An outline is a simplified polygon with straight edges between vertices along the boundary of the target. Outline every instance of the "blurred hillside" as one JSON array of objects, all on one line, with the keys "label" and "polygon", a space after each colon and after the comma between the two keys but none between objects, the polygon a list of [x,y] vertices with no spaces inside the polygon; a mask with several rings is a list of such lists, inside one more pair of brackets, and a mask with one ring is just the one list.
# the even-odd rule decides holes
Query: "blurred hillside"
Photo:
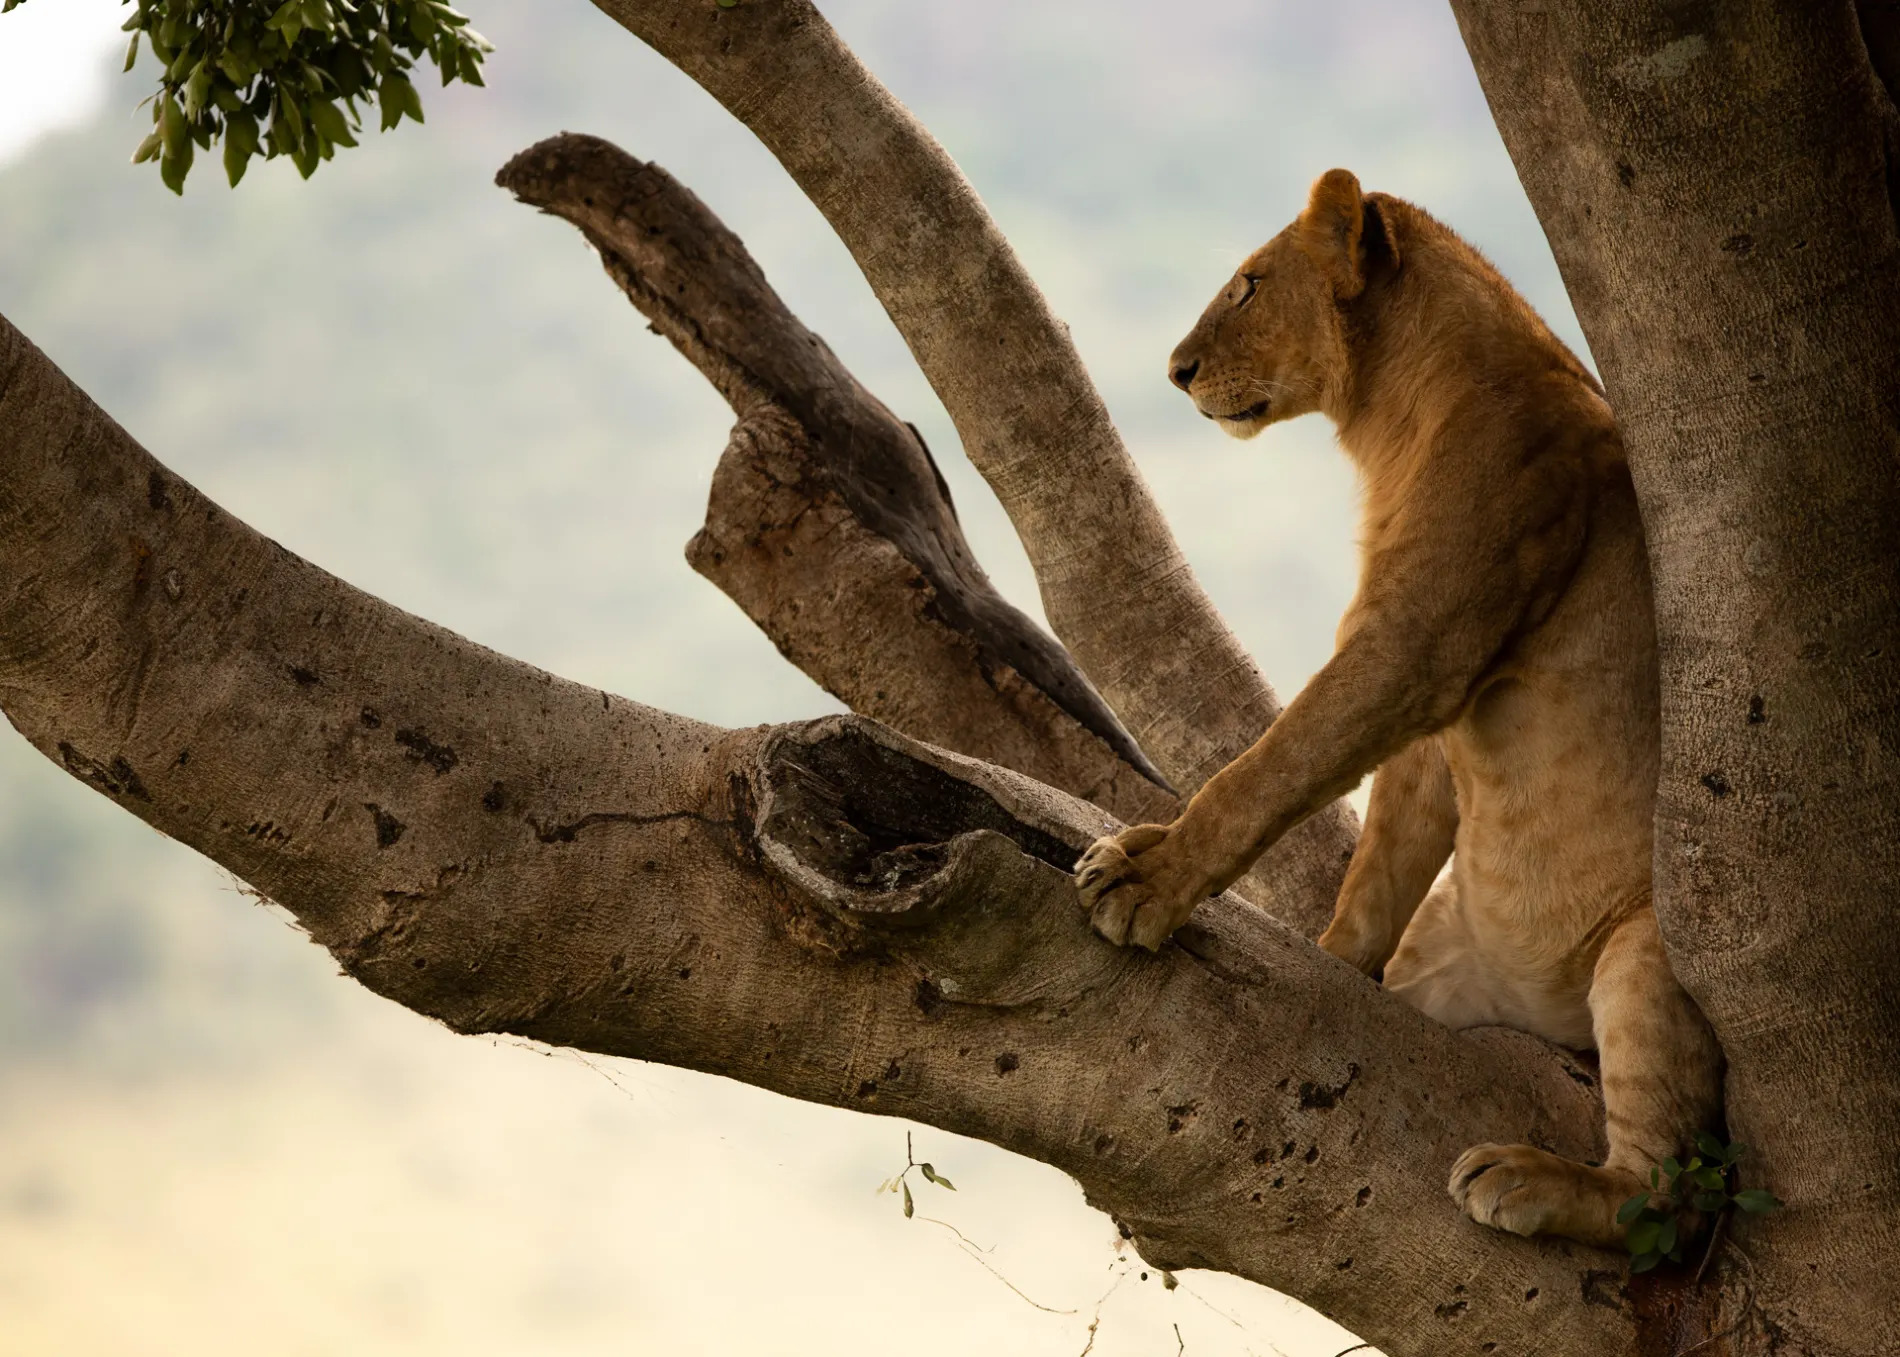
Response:
[{"label": "blurred hillside", "polygon": [[[335,978],[334,965],[207,864],[127,818],[0,730],[0,1351],[43,1354],[281,1352],[866,1352],[1074,1352],[1115,1265],[1107,1225],[1053,1172],[929,1131],[931,1152],[964,1189],[946,1214],[990,1245],[1012,1281],[1070,1316],[1034,1312],[936,1230],[902,1219],[868,1191],[902,1161],[902,1129],[676,1073],[459,1040]],[[585,4],[480,0],[473,18],[496,45],[485,91],[425,89],[429,124],[366,140],[303,184],[286,163],[257,166],[236,193],[204,161],[180,201],[126,156],[141,135],[148,71],[115,80],[108,114],[0,164],[0,308],[165,462],[259,529],[356,584],[494,647],[581,681],[728,725],[808,716],[835,707],[682,562],[729,419],[717,397],[623,302],[569,228],[516,206],[489,181],[510,153],[561,128],[599,133],[671,169],[740,232],[794,309],[938,451],[975,545],[1003,589],[1034,612],[1034,587],[1016,542],[846,254],[765,153],[700,91]],[[1575,333],[1544,246],[1493,130],[1448,14],[1395,0],[1057,7],[978,0],[924,7],[837,0],[823,6],[867,61],[955,153],[1066,319],[1202,578],[1285,693],[1322,662],[1351,585],[1351,481],[1326,429],[1311,419],[1243,445],[1219,438],[1160,377],[1165,354],[1240,258],[1297,212],[1310,179],[1334,163],[1428,206],[1487,250],[1569,337]],[[1169,1297],[1131,1278],[1104,1313],[1095,1353],[1154,1352],[1178,1322],[1192,1352],[1332,1353],[1346,1341],[1256,1289],[1214,1278]]]}]

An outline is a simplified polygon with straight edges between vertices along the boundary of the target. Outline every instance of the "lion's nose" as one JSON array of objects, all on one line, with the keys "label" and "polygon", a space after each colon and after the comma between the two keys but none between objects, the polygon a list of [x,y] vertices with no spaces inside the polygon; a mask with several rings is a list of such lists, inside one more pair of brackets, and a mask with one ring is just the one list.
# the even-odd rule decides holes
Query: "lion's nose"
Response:
[{"label": "lion's nose", "polygon": [[1175,385],[1184,391],[1189,390],[1192,382],[1198,371],[1200,365],[1198,361],[1193,361],[1174,366],[1170,374],[1171,379]]}]

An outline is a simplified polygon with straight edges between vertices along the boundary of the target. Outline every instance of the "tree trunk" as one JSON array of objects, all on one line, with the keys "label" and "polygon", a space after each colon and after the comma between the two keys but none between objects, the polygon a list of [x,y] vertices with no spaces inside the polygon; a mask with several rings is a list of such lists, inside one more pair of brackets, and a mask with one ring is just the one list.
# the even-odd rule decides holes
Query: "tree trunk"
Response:
[{"label": "tree trunk", "polygon": [[[1743,1168],[1789,1206],[1736,1236],[1747,1259],[1730,1267],[1721,1303],[1698,1307],[1686,1337],[1724,1335],[1699,1351],[1861,1353],[1900,1351],[1900,1085],[1890,1076],[1900,1057],[1900,771],[1900,206],[1899,115],[1846,1],[1659,5],[1629,0],[1555,0],[1535,6],[1455,0],[1455,8],[1496,119],[1550,240],[1627,439],[1653,558],[1663,672],[1664,749],[1658,808],[1656,904],[1674,968],[1713,1022],[1727,1056],[1730,1131],[1753,1147]],[[1894,29],[1868,30],[1891,70]]]}]

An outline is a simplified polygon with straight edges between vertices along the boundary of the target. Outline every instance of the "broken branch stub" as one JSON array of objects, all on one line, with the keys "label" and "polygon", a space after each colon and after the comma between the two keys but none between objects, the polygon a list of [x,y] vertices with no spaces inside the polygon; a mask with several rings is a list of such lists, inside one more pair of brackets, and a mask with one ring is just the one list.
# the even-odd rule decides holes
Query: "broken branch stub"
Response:
[{"label": "broken branch stub", "polygon": [[1156,770],[1059,644],[998,595],[964,539],[947,487],[914,427],[896,419],[785,306],[738,238],[673,177],[597,138],[564,133],[514,157],[496,178],[520,199],[577,225],[630,301],[719,389],[739,419],[714,478],[706,525],[687,547],[690,563],[735,599],[796,665],[852,708],[927,740],[1011,767],[1096,801],[1126,819],[1172,813],[1173,800]]},{"label": "broken branch stub", "polygon": [[[917,756],[920,751],[857,721],[787,727],[762,750],[757,835],[764,858],[786,881],[841,921],[876,934],[885,946],[912,957],[941,1001],[1007,1008],[1069,999],[1109,982],[1136,961],[1132,953],[1098,945],[1077,902],[1067,869],[1095,828],[1071,806],[1038,805],[1034,791],[1007,806],[979,781],[962,780]],[[1058,812],[1041,819],[1036,809]]]},{"label": "broken branch stub", "polygon": [[[1199,589],[1126,452],[1069,337],[950,156],[858,60],[814,6],[801,0],[766,0],[731,8],[672,0],[601,0],[599,7],[682,69],[756,133],[838,232],[942,400],[972,461],[995,489],[1032,558],[1054,628],[1108,692],[1177,784],[1190,791],[1254,739],[1279,707]],[[1238,744],[1220,749],[1217,731],[1235,722]]]}]

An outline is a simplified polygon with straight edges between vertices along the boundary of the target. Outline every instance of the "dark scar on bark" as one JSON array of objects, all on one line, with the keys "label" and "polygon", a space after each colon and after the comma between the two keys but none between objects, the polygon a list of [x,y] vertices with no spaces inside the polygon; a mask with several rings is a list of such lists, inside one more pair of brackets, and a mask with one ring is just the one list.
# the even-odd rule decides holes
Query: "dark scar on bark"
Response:
[{"label": "dark scar on bark", "polygon": [[1298,1094],[1299,1105],[1302,1110],[1331,1110],[1342,1100],[1361,1072],[1357,1063],[1349,1063],[1347,1067],[1348,1073],[1346,1080],[1338,1085],[1328,1086],[1309,1081],[1300,1083]]},{"label": "dark scar on bark", "polygon": [[459,761],[458,756],[453,748],[434,742],[421,729],[399,729],[395,735],[396,742],[404,748],[408,757],[433,769],[438,776],[448,773]]},{"label": "dark scar on bark", "polygon": [[62,741],[57,746],[63,763],[69,772],[113,795],[128,795],[150,803],[152,798],[135,771],[123,756],[115,756],[107,764],[80,753],[70,742]]},{"label": "dark scar on bark", "polygon": [[364,808],[370,812],[374,821],[377,842],[379,850],[388,848],[397,842],[406,830],[406,825],[375,803],[364,803]]}]

